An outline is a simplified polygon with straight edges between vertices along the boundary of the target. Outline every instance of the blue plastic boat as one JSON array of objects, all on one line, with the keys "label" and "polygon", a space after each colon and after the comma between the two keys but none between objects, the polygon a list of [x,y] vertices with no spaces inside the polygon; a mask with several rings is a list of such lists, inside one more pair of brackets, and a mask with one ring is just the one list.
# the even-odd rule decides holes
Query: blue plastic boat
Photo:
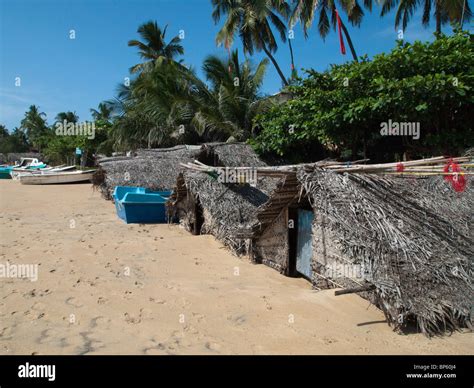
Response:
[{"label": "blue plastic boat", "polygon": [[171,193],[170,191],[152,191],[148,189],[140,187],[136,187],[116,186],[113,194],[117,215],[127,223],[163,223],[167,222],[166,211],[166,203]]}]

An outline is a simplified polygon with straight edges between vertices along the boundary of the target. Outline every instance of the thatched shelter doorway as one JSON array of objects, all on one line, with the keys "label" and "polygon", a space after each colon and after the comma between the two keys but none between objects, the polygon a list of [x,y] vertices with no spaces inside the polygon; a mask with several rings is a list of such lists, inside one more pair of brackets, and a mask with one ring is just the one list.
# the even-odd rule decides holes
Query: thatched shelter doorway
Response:
[{"label": "thatched shelter doorway", "polygon": [[194,219],[192,231],[193,235],[200,235],[204,221],[203,209],[201,204],[199,200],[199,198],[195,198],[194,203]]},{"label": "thatched shelter doorway", "polygon": [[313,256],[312,241],[312,227],[314,216],[313,211],[309,205],[306,207],[291,207],[287,208],[288,216],[288,265],[286,275],[293,277],[304,277],[311,281],[312,273],[312,267],[311,265]]},{"label": "thatched shelter doorway", "polygon": [[313,210],[298,209],[298,228],[296,252],[296,270],[298,273],[311,280],[312,276],[312,272],[311,265],[313,256],[312,241],[312,225],[314,217]]}]

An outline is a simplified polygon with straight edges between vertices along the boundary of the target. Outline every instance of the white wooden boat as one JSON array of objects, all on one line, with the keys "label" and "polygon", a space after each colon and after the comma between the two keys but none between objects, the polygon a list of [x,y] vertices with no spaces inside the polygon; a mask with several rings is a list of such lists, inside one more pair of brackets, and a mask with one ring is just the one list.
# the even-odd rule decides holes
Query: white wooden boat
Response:
[{"label": "white wooden boat", "polygon": [[21,174],[19,177],[21,184],[32,185],[57,184],[69,183],[84,182],[90,181],[95,171],[96,170],[89,170],[85,171],[79,170],[77,171],[66,171],[60,172],[42,171],[38,174]]},{"label": "white wooden boat", "polygon": [[51,167],[46,167],[38,170],[32,169],[26,169],[28,170],[23,169],[19,170],[20,169],[14,169],[10,173],[11,177],[15,180],[19,180],[20,176],[23,175],[39,175],[43,173],[44,172],[58,172],[71,171],[76,169],[76,166],[72,165],[73,166],[59,165],[61,166]]}]

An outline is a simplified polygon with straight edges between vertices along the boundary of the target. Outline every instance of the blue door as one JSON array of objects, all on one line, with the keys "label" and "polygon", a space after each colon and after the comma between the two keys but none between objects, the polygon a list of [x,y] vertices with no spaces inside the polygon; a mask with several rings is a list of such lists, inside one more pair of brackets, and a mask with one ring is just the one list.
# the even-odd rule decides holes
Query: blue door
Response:
[{"label": "blue door", "polygon": [[312,250],[312,232],[311,232],[314,214],[310,211],[298,209],[298,225],[296,261],[296,269],[298,272],[311,279],[311,265],[313,253]]}]

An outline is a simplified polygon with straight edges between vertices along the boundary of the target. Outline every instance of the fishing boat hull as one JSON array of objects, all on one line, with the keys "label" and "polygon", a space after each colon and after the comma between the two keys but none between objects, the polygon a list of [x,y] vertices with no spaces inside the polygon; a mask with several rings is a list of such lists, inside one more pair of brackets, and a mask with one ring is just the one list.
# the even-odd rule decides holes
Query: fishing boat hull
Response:
[{"label": "fishing boat hull", "polygon": [[166,210],[166,203],[171,193],[170,191],[165,191],[155,192],[144,188],[117,186],[114,191],[114,199],[117,215],[128,224],[133,223],[167,223]]},{"label": "fishing boat hull", "polygon": [[91,170],[89,171],[58,172],[43,172],[40,174],[20,174],[19,179],[21,184],[30,185],[62,184],[71,183],[86,182],[91,180],[93,175],[95,171]]},{"label": "fishing boat hull", "polygon": [[10,174],[13,180],[19,180],[20,175],[40,175],[46,172],[51,173],[56,172],[56,173],[75,170],[77,168],[74,166],[62,166],[58,167],[48,167],[40,169],[13,169]]},{"label": "fishing boat hull", "polygon": [[0,179],[10,179],[12,178],[11,173],[13,168],[8,166],[6,167],[0,167]]}]

